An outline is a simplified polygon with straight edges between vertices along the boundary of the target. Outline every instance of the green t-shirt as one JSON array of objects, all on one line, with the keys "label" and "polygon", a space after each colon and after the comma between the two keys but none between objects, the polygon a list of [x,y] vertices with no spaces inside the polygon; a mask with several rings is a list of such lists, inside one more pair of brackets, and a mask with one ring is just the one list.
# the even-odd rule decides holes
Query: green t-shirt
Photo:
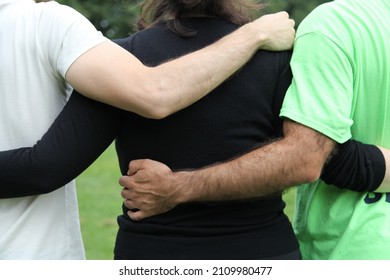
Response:
[{"label": "green t-shirt", "polygon": [[[280,115],[289,118],[314,129],[341,143],[352,137],[365,143],[374,144],[390,148],[390,0],[337,0],[319,6],[299,25],[291,65],[294,77],[292,84],[287,93]],[[300,243],[304,259],[390,259],[390,194],[360,193],[340,189],[330,186],[320,180],[315,183],[301,186],[297,188],[297,200],[294,226]]]}]

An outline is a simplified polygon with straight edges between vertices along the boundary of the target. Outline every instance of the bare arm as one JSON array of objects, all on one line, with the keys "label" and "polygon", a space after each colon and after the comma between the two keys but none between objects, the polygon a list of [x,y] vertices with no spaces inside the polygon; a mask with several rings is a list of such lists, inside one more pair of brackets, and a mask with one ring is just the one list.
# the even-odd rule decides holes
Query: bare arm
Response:
[{"label": "bare arm", "polygon": [[[285,138],[258,149],[231,161],[202,169],[193,171],[172,172],[168,167],[160,163],[148,160],[132,161],[130,165],[129,177],[125,176],[120,179],[121,186],[126,186],[122,192],[122,196],[127,198],[125,205],[130,209],[141,209],[137,211],[129,211],[130,218],[137,220],[170,210],[178,204],[193,201],[213,201],[259,197],[282,191],[291,186],[307,182],[313,182],[319,178],[323,166],[334,146],[334,141],[311,129],[286,119],[284,123]],[[153,176],[149,173],[153,171]]]},{"label": "bare arm", "polygon": [[327,162],[335,146],[335,142],[327,137],[309,128],[287,119],[284,123],[285,138],[258,149],[231,161],[193,171],[172,172],[166,165],[152,160],[142,160],[132,161],[129,166],[129,176],[124,176],[120,179],[120,183],[123,187],[122,196],[125,200],[125,205],[130,209],[138,209],[129,213],[130,217],[136,220],[168,211],[178,204],[193,201],[212,201],[250,198],[263,196],[282,191],[291,186],[314,181],[326,174],[326,179],[329,184],[334,184],[339,187],[359,191],[368,191],[385,192],[389,190],[389,166],[384,174],[382,152],[385,160],[389,161],[389,150],[353,141],[347,147],[331,158],[331,162]]},{"label": "bare arm", "polygon": [[179,202],[194,201],[221,200],[230,199],[240,199],[263,196],[282,191],[289,187],[302,183],[313,182],[319,178],[324,164],[334,146],[334,141],[323,135],[309,128],[289,120],[285,120],[284,125],[285,138],[258,149],[229,162],[201,170],[190,172],[185,172],[177,174],[179,180],[187,180],[186,185],[197,186],[194,188],[189,188],[185,195],[179,198]]},{"label": "bare arm", "polygon": [[126,51],[112,42],[105,42],[86,52],[73,63],[66,74],[66,78],[75,89],[93,99],[152,118],[162,118],[179,110],[193,103],[203,97],[226,79],[247,62],[258,49],[277,50],[291,49],[295,34],[294,23],[284,11],[276,14],[267,15],[243,26],[233,33],[221,39],[214,44],[201,50],[153,68],[147,67]]}]

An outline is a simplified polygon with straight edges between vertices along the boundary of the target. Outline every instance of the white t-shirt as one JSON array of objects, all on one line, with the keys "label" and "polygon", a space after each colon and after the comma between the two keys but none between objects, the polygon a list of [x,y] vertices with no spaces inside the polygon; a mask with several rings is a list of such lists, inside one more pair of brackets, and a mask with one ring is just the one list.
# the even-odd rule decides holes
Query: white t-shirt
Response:
[{"label": "white t-shirt", "polygon": [[[46,131],[63,107],[71,93],[71,89],[64,79],[65,74],[71,64],[83,53],[106,40],[87,19],[71,8],[52,2],[37,4],[31,0],[0,0],[0,151],[26,146],[32,146]],[[75,186],[73,182],[60,189],[46,195],[0,200],[0,259],[84,259],[85,255],[81,235]],[[22,169],[19,176],[23,176]]]}]

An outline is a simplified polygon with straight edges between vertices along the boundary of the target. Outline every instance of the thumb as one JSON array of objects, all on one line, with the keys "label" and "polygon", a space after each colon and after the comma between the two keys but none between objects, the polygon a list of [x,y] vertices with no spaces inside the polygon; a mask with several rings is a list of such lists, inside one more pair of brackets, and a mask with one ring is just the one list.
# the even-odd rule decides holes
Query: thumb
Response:
[{"label": "thumb", "polygon": [[145,218],[147,217],[141,210],[137,211],[133,211],[129,210],[127,213],[130,218],[135,221],[140,221]]}]

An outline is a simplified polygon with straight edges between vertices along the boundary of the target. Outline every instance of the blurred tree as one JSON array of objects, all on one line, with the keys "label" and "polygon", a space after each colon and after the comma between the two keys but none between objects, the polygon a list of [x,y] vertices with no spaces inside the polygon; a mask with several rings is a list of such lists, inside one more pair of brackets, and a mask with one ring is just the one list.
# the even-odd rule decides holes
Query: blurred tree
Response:
[{"label": "blurred tree", "polygon": [[[85,1],[77,0],[56,0],[60,3],[68,5],[76,9],[85,16],[95,25],[98,30],[102,31],[104,35],[110,38],[118,38],[127,36],[134,31],[134,23],[139,11],[139,4],[144,0],[89,0]],[[295,20],[298,25],[301,21],[312,9],[321,4],[330,1],[324,0],[256,0],[267,4],[266,12],[275,12],[283,10],[289,12],[290,16]]]},{"label": "blurred tree", "polygon": [[264,2],[266,2],[268,6],[268,12],[275,12],[283,10],[288,12],[291,18],[295,20],[298,26],[305,16],[313,10],[317,6],[326,2],[332,2],[329,0],[268,0]]},{"label": "blurred tree", "polygon": [[134,31],[134,21],[139,12],[139,4],[143,0],[90,0],[86,1],[74,0],[57,0],[59,3],[68,5],[76,9],[90,20],[98,30],[102,31],[104,35],[110,38],[116,38],[125,37]]}]

